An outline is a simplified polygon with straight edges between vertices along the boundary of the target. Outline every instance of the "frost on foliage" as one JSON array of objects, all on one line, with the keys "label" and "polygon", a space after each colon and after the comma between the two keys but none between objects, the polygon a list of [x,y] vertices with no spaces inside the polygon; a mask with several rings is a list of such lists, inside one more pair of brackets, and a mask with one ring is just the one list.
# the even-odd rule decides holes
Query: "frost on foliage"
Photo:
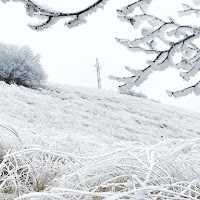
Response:
[{"label": "frost on foliage", "polygon": [[128,90],[130,91],[121,92],[121,94],[123,94],[127,95],[141,98],[145,98],[146,100],[147,96],[141,92],[136,92],[132,90]]},{"label": "frost on foliage", "polygon": [[[198,17],[200,16],[200,10],[197,8],[191,6],[187,4],[183,4],[183,10],[182,10],[178,12],[179,16],[188,16],[192,14],[196,14],[197,18]],[[197,2],[196,4],[197,1],[194,1],[194,4],[197,5]]]},{"label": "frost on foliage", "polygon": [[140,8],[141,10],[146,11],[148,9],[149,5],[150,4],[152,0],[139,0],[135,2],[128,5],[127,6],[122,8],[122,9],[116,11],[120,14],[125,15],[132,13],[136,8]]},{"label": "frost on foliage", "polygon": [[[13,199],[17,200],[32,199],[57,199],[61,200],[70,199],[110,199],[114,200],[127,199],[141,199],[148,200],[150,196],[154,199],[197,199],[200,195],[200,182],[196,177],[200,172],[199,161],[199,139],[173,139],[148,146],[136,141],[128,142],[121,141],[120,143],[108,146],[102,143],[99,149],[97,144],[92,148],[97,148],[87,154],[78,155],[76,152],[70,153],[53,149],[45,148],[41,146],[36,148],[26,145],[25,141],[19,145],[11,149],[4,157],[0,165],[0,190],[2,199]],[[77,143],[76,149],[80,148],[81,143]],[[92,144],[88,143],[86,149]]]},{"label": "frost on foliage", "polygon": [[[123,83],[123,85],[119,86],[119,91],[126,91],[131,90],[132,87],[135,86],[139,87],[148,77],[152,72],[156,71],[160,71],[164,70],[169,67],[173,67],[177,69],[181,69],[180,75],[184,81],[189,81],[193,77],[197,75],[200,70],[200,56],[198,44],[200,40],[200,28],[197,26],[189,25],[185,25],[179,24],[176,20],[171,17],[166,20],[153,15],[149,14],[147,9],[151,2],[147,0],[139,0],[125,7],[118,11],[120,14],[119,18],[123,21],[128,22],[135,28],[140,28],[141,34],[142,36],[133,40],[129,40],[117,38],[116,41],[124,46],[129,50],[133,52],[143,52],[147,54],[147,55],[151,55],[151,59],[147,61],[147,67],[142,70],[136,70],[129,68],[125,68],[134,75],[127,77],[120,78],[112,76],[110,78]],[[167,92],[168,95],[176,97],[183,96],[193,92],[197,95],[199,94],[197,86],[193,85],[180,91],[174,92]],[[181,15],[189,15],[194,13],[198,16],[200,12],[197,8],[193,8],[193,7],[183,3],[183,10],[178,13]],[[140,14],[133,15],[136,8],[140,9]],[[181,56],[180,60],[176,59],[176,55]],[[194,1],[195,5],[199,3],[199,1]],[[146,22],[146,25],[143,25],[143,22]],[[132,14],[131,16],[128,14]]]},{"label": "frost on foliage", "polygon": [[15,84],[24,86],[32,88],[37,88],[42,85],[41,84],[45,82],[47,77],[41,66],[40,62],[40,58],[39,54],[35,55],[30,48],[26,46],[21,48],[18,47],[13,45],[7,45],[0,43],[0,81],[3,81],[9,84]]},{"label": "frost on foliage", "polygon": [[68,28],[72,28],[78,26],[79,25],[87,22],[85,18],[86,17],[79,15],[81,16],[76,16],[68,22],[65,23],[65,24]]},{"label": "frost on foliage", "polygon": [[[29,25],[29,27],[35,30],[42,30],[50,27],[60,19],[62,18],[69,17],[70,19],[69,21],[64,24],[66,25],[70,28],[74,27],[86,22],[86,17],[94,12],[99,8],[103,8],[106,3],[109,0],[97,0],[92,3],[85,8],[82,9],[74,12],[66,12],[54,11],[49,8],[48,5],[41,5],[39,0],[12,0],[24,3],[25,5],[26,12],[28,16],[33,17],[44,18],[38,23]],[[5,3],[11,0],[0,0],[1,1]]]},{"label": "frost on foliage", "polygon": [[185,88],[179,91],[174,92],[170,91],[166,91],[169,97],[170,96],[174,96],[176,99],[176,97],[180,97],[185,96],[193,92],[194,92],[195,95],[200,95],[200,81],[194,85],[187,88]]},{"label": "frost on foliage", "polygon": [[85,88],[51,84],[47,84],[40,92],[22,87],[10,86],[1,82],[0,108],[0,123],[11,130],[11,126],[17,131],[11,131],[0,128],[0,199],[13,200],[64,200],[68,199],[75,200],[92,200],[96,199],[103,200],[111,200],[140,199],[144,200],[173,199],[190,199],[195,200],[199,199],[200,193],[199,181],[196,176],[200,173],[200,139],[193,139],[199,136],[200,126],[199,122],[200,118],[198,114],[141,99],[132,98],[107,91],[101,91]]}]

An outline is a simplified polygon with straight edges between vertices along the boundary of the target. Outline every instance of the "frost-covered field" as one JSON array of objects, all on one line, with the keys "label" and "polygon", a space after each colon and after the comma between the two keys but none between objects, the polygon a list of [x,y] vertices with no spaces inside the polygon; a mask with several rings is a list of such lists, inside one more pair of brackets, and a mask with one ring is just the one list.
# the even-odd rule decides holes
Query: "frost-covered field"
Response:
[{"label": "frost-covered field", "polygon": [[0,199],[17,199],[46,200],[53,199],[57,200],[104,199],[108,200],[121,199],[153,199],[157,200],[164,199],[200,199],[200,118],[199,114],[164,105],[140,98],[136,98],[107,91],[49,84],[44,89],[37,91],[0,82],[0,161]]}]

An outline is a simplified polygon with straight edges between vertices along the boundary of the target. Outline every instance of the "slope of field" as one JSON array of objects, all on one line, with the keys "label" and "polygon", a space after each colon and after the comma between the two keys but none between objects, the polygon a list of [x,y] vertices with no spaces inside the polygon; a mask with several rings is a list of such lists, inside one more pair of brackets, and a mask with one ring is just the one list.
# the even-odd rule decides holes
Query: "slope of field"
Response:
[{"label": "slope of field", "polygon": [[115,92],[77,87],[49,84],[42,89],[38,91],[7,84],[0,82],[0,158],[1,162],[0,167],[1,172],[0,181],[0,199],[85,199],[189,199],[196,199],[200,197],[199,189],[200,159],[199,153],[200,149],[200,118],[199,114],[147,100],[119,94]]},{"label": "slope of field", "polygon": [[163,139],[174,138],[191,138],[198,137],[200,133],[200,117],[198,113],[194,113],[174,107],[167,106],[162,104],[139,98],[135,98],[130,96],[120,95],[111,91],[106,91],[68,86],[54,85],[48,85],[45,89],[38,91],[16,86],[10,86],[0,82],[0,122],[5,125],[9,125],[21,131],[31,130],[41,135],[46,134],[55,136],[61,134],[84,134],[101,138],[110,139],[110,138],[131,141],[139,141],[148,144],[152,144]]}]

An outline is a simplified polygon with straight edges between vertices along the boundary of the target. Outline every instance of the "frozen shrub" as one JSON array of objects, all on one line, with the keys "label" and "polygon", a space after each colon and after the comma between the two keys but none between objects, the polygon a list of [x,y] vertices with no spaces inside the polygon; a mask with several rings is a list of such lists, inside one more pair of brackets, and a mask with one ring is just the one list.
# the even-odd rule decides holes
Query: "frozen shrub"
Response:
[{"label": "frozen shrub", "polygon": [[0,43],[0,81],[3,81],[9,84],[15,84],[20,85],[31,88],[37,89],[40,85],[46,81],[47,76],[43,69],[42,68],[40,62],[40,57],[37,53],[36,56],[31,49],[28,46],[20,47],[13,45],[7,45]]}]

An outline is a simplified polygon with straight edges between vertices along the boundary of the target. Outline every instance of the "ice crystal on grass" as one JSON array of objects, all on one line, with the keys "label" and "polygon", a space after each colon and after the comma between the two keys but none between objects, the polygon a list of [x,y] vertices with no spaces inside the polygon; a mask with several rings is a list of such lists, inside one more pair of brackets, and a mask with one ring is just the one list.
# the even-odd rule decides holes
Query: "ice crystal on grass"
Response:
[{"label": "ice crystal on grass", "polygon": [[[19,200],[30,199],[40,199],[44,200],[51,199],[57,199],[61,200],[68,199],[88,199],[86,200],[99,199],[106,200],[110,199],[114,200],[123,199],[167,199],[171,198],[176,199],[198,199],[200,195],[199,187],[200,183],[196,177],[200,172],[199,164],[200,160],[199,153],[200,147],[200,143],[199,139],[188,139],[184,140],[178,139],[172,139],[157,143],[154,145],[147,145],[137,142],[122,142],[114,144],[110,146],[99,144],[102,148],[98,149],[93,145],[89,146],[93,143],[88,142],[85,148],[90,150],[81,155],[75,151],[73,152],[59,151],[49,146],[44,147],[39,145],[30,146],[32,138],[30,136],[28,140],[21,140],[21,144],[10,149],[4,156],[0,166],[0,192],[2,198]],[[81,147],[81,140],[77,144],[76,148]],[[69,142],[67,147],[71,149]],[[96,147],[99,145],[96,140]],[[94,148],[94,152],[90,149]]]}]

